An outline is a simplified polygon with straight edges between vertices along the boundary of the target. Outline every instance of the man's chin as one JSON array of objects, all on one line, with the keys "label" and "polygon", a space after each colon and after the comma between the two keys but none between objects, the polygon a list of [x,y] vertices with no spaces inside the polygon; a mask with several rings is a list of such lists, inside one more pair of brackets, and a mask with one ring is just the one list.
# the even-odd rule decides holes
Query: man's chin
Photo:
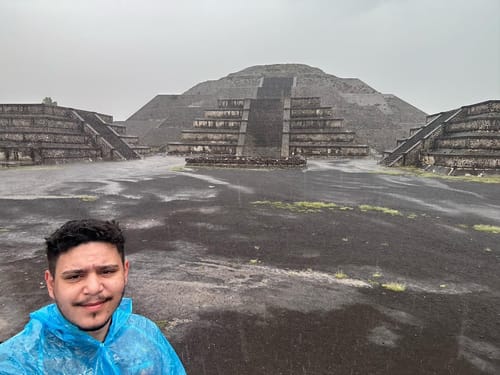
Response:
[{"label": "man's chin", "polygon": [[81,330],[87,332],[93,332],[101,330],[109,324],[111,320],[111,315],[110,317],[103,322],[103,323],[91,325],[79,326],[81,325],[75,325]]}]

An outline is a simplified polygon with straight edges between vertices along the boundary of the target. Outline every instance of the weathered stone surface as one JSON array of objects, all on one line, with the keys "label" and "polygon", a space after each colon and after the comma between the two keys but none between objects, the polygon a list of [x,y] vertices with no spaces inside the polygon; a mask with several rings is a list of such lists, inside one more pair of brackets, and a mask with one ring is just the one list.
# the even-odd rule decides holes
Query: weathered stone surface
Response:
[{"label": "weathered stone surface", "polygon": [[[408,139],[400,141],[398,147],[384,158],[383,163],[389,165],[436,165],[456,169],[472,169],[476,170],[487,169],[500,170],[500,100],[492,100],[462,107],[448,112],[429,116],[429,122],[427,126],[412,132]],[[427,130],[432,127],[432,131]]]},{"label": "weathered stone surface", "polygon": [[[0,165],[56,163],[80,160],[94,160],[107,159],[112,160],[123,158],[123,149],[125,148],[135,155],[146,152],[150,148],[137,145],[137,137],[125,135],[125,127],[118,125],[113,126],[106,124],[113,121],[112,116],[62,107],[39,104],[0,104]],[[112,144],[114,139],[118,141],[124,146],[118,152]],[[88,116],[93,118],[97,122],[91,125],[80,116]],[[97,124],[107,131],[107,135],[96,129]]]},{"label": "weathered stone surface", "polygon": [[[149,145],[159,145],[180,140],[182,129],[190,129],[195,119],[203,116],[203,108],[216,108],[218,99],[237,98],[257,98],[257,91],[263,82],[263,78],[273,76],[294,77],[294,84],[291,91],[291,96],[305,98],[301,104],[293,104],[297,107],[317,106],[317,102],[310,102],[312,97],[321,98],[321,105],[333,108],[334,116],[345,120],[345,126],[355,131],[361,142],[381,151],[393,147],[397,139],[407,135],[409,129],[425,123],[425,113],[392,94],[382,94],[358,79],[352,78],[342,78],[327,74],[320,69],[300,64],[276,64],[250,67],[217,80],[200,83],[180,95],[158,95],[128,119],[126,123],[142,120],[144,127],[134,126],[134,130],[130,129],[131,134],[137,135]],[[150,121],[157,121],[161,123],[157,128],[150,128]],[[234,107],[229,102],[225,107]]]},{"label": "weathered stone surface", "polygon": [[301,168],[306,166],[306,159],[299,156],[294,156],[283,158],[250,157],[248,156],[234,156],[226,155],[221,157],[202,155],[204,156],[189,157],[185,159],[188,166],[208,166],[227,167],[250,168],[257,167],[270,168],[268,167],[277,168],[295,168],[299,167]]},{"label": "weathered stone surface", "polygon": [[181,142],[170,142],[167,149],[170,154],[222,154],[239,157],[271,159],[287,158],[291,155],[331,157],[336,156],[368,156],[368,146],[354,144],[355,132],[342,130],[342,119],[334,119],[332,108],[321,106],[321,98],[313,97],[290,97],[295,77],[264,77],[257,92],[257,99],[218,99],[219,109],[205,110],[205,118],[194,120],[194,130],[183,130]]},{"label": "weathered stone surface", "polygon": [[338,132],[334,133],[304,133],[298,134],[290,133],[290,142],[304,142],[302,143],[311,142],[321,142],[325,143],[344,142],[350,142],[354,141],[354,132]]}]

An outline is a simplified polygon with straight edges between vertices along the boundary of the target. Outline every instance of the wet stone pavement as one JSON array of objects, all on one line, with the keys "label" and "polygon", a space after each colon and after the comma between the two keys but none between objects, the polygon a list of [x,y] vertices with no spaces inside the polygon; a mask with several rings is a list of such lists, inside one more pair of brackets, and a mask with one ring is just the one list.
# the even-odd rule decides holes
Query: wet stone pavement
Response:
[{"label": "wet stone pavement", "polygon": [[[0,341],[6,340],[25,325],[29,312],[49,302],[43,280],[45,266],[43,238],[67,220],[84,217],[115,218],[125,227],[131,274],[126,294],[134,299],[134,310],[155,320],[175,347],[190,374],[499,374],[500,366],[500,234],[480,229],[477,225],[500,227],[500,185],[420,177],[383,168],[371,160],[309,160],[307,169],[268,170],[185,168],[183,158],[157,156],[143,160],[113,163],[93,163],[0,170],[0,286]],[[391,286],[404,289],[398,292],[387,288]]]}]

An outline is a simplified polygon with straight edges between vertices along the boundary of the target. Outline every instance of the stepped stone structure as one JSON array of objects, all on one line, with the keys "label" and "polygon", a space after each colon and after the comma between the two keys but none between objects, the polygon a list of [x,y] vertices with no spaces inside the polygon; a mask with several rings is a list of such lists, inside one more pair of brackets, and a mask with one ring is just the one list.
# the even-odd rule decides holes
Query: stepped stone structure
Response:
[{"label": "stepped stone structure", "polygon": [[205,108],[217,108],[219,99],[260,99],[264,88],[262,82],[265,77],[268,85],[272,77],[293,79],[289,97],[319,97],[323,106],[331,107],[336,117],[343,118],[345,127],[355,132],[359,142],[381,152],[393,146],[399,138],[406,136],[410,129],[425,123],[425,113],[393,95],[380,93],[357,78],[341,78],[324,72],[317,68],[300,64],[275,64],[250,67],[217,80],[202,82],[180,95],[157,95],[123,123],[131,134],[137,135],[142,143],[163,150],[167,144],[181,139],[183,130],[191,129],[194,120],[203,117]]},{"label": "stepped stone structure", "polygon": [[111,116],[77,109],[41,104],[0,104],[0,164],[5,166],[31,164],[49,164],[73,161],[90,160],[124,160],[141,158],[140,154],[148,151],[149,147],[139,146],[137,136],[126,136],[126,127],[112,124],[113,120]]},{"label": "stepped stone structure", "polygon": [[254,99],[219,99],[217,108],[205,110],[203,118],[195,119],[191,130],[182,130],[182,141],[168,143],[168,153],[186,155],[201,154],[246,157],[258,157],[266,159],[278,159],[293,156],[368,156],[369,146],[354,144],[355,132],[343,130],[343,119],[333,117],[332,108],[321,106],[320,97],[292,97],[292,90],[296,77],[270,77],[262,78]]},{"label": "stepped stone structure", "polygon": [[419,128],[412,129],[409,137],[398,141],[398,146],[392,151],[386,153],[382,163],[388,166],[403,166],[412,165],[416,166],[433,165],[455,169],[474,170],[483,170],[488,169],[500,171],[500,100],[491,100],[428,116],[426,125]]}]

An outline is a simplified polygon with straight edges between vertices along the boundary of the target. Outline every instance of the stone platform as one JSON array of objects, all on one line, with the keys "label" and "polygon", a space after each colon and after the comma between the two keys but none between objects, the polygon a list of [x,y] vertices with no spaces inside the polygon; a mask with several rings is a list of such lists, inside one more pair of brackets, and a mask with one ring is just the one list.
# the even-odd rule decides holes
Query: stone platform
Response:
[{"label": "stone platform", "polygon": [[113,120],[111,116],[103,114],[70,108],[40,104],[0,104],[0,164],[5,166],[37,164],[51,164],[74,161],[101,160],[127,160],[140,158],[140,154],[147,152],[149,147],[140,146],[137,141],[137,137],[126,135],[126,127],[111,124]]},{"label": "stone platform", "polygon": [[263,168],[302,168],[306,166],[306,158],[299,156],[294,156],[283,158],[250,157],[229,155],[212,155],[210,156],[201,156],[187,157],[185,160],[187,166],[204,166],[223,167],[246,168],[254,168],[258,167]]},{"label": "stone platform", "polygon": [[291,88],[294,83],[294,77],[264,77],[258,90],[256,99],[219,99],[217,108],[206,109],[203,118],[194,120],[192,129],[183,131],[181,141],[169,143],[167,149],[169,155],[217,155],[272,159],[285,158],[296,155],[306,157],[358,157],[367,156],[369,151],[368,146],[355,144],[355,133],[344,129],[342,118],[335,117],[331,107],[321,106],[321,97],[291,97]]},{"label": "stone platform", "polygon": [[396,149],[386,154],[381,163],[389,166],[424,165],[446,167],[452,170],[500,170],[500,100],[491,100],[428,116],[428,123],[423,127],[412,130],[409,138],[400,140]]}]

